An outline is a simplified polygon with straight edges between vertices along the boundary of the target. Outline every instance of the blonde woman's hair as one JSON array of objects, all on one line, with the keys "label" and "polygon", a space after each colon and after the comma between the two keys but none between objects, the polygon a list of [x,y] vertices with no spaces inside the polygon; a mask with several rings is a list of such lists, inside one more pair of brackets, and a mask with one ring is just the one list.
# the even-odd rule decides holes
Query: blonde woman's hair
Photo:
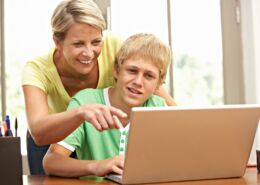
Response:
[{"label": "blonde woman's hair", "polygon": [[117,54],[115,63],[115,67],[121,68],[120,67],[124,61],[129,59],[131,58],[138,59],[136,58],[146,59],[152,61],[158,68],[160,77],[159,78],[159,82],[158,86],[165,82],[164,81],[166,77],[167,71],[168,66],[171,61],[171,51],[170,47],[155,36],[152,34],[140,33],[131,36],[125,41]]},{"label": "blonde woman's hair", "polygon": [[52,29],[54,36],[61,40],[65,40],[64,39],[68,30],[74,22],[75,23],[83,23],[88,24],[97,28],[104,29],[106,25],[100,9],[99,8],[92,0],[64,0],[57,6],[53,13],[51,21],[52,27]]}]

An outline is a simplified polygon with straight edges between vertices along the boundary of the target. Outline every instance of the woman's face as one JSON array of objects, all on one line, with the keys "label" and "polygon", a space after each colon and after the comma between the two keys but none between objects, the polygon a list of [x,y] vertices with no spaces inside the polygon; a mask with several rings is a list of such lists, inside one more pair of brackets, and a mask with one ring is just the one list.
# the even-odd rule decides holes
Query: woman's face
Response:
[{"label": "woman's face", "polygon": [[67,33],[63,41],[56,41],[56,46],[62,56],[63,62],[67,69],[75,75],[88,75],[96,67],[98,58],[100,54],[102,47],[102,33],[101,29],[82,23],[74,23],[70,28]]}]

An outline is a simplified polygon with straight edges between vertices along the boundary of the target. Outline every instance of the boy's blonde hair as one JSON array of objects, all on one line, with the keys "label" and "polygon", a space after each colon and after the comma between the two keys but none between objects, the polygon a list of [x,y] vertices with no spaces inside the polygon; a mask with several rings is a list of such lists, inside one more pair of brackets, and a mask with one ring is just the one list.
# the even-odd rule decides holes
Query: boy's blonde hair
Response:
[{"label": "boy's blonde hair", "polygon": [[130,59],[131,58],[137,58],[146,59],[151,61],[158,67],[159,73],[159,82],[158,86],[165,82],[164,81],[166,77],[167,71],[168,66],[171,61],[171,50],[169,46],[165,44],[159,39],[152,34],[139,33],[129,37],[123,44],[116,56],[115,67],[120,68],[121,64],[126,60]]},{"label": "boy's blonde hair", "polygon": [[100,9],[99,8],[92,0],[64,0],[57,6],[53,13],[51,21],[52,27],[52,29],[54,36],[61,40],[65,40],[64,39],[69,28],[70,28],[73,23],[84,23],[101,29],[102,30],[104,29],[106,25]]}]

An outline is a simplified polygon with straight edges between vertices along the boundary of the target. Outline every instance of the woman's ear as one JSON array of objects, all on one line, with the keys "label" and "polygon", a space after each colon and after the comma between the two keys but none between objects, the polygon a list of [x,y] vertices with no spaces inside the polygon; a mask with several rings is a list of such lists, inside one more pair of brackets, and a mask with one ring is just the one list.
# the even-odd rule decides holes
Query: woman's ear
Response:
[{"label": "woman's ear", "polygon": [[56,48],[59,48],[57,49],[61,48],[61,43],[60,39],[58,39],[54,34],[53,36],[53,40],[55,44]]},{"label": "woman's ear", "polygon": [[113,76],[115,80],[117,80],[119,72],[119,68],[118,64],[115,64],[113,70]]}]

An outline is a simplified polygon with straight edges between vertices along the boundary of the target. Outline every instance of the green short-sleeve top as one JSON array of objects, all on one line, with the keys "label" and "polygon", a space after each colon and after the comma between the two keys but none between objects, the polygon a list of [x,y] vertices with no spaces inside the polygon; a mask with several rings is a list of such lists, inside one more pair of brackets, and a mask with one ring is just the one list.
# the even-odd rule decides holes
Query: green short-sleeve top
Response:
[{"label": "green short-sleeve top", "polygon": [[[111,129],[104,131],[100,132],[95,129],[91,124],[86,121],[82,124],[73,132],[66,138],[62,141],[59,144],[72,151],[76,150],[77,158],[84,160],[100,160],[115,156],[119,154],[120,137],[122,133],[117,129]],[[108,96],[108,92],[107,88],[105,89],[86,89],[81,91],[74,96],[71,100],[68,109],[73,109],[79,106],[87,104],[95,103],[107,105],[111,105],[110,104]],[[153,106],[165,106],[166,104],[164,99],[160,97],[153,95],[142,105],[146,107]],[[127,142],[125,140],[125,145]]]}]

